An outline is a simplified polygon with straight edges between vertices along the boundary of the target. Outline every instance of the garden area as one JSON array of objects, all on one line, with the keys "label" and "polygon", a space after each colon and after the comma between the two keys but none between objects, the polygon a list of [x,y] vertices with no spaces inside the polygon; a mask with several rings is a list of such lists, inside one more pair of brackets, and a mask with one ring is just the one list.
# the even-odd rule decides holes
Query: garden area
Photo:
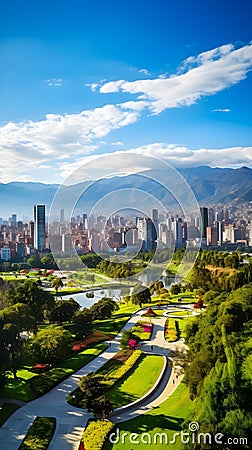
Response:
[{"label": "garden area", "polygon": [[[168,399],[149,412],[126,422],[116,424],[112,430],[107,435],[103,449],[104,450],[122,450],[122,446],[124,450],[132,450],[132,444],[129,440],[130,433],[137,433],[139,442],[137,446],[138,449],[142,450],[146,449],[148,443],[150,448],[155,448],[159,450],[164,450],[168,448],[168,443],[172,440],[174,433],[179,432],[183,429],[187,430],[183,426],[184,421],[190,413],[193,403],[189,398],[189,394],[188,389],[183,382],[182,382]],[[111,444],[108,438],[109,434],[115,432],[115,428],[119,429],[119,434],[120,438],[124,432],[125,434],[123,447],[121,438],[116,444]],[[158,438],[156,445],[153,445],[154,439],[154,435],[157,433],[165,433],[167,436],[167,443],[164,438],[163,443],[160,443],[160,438]],[[181,442],[178,438],[172,446],[174,450],[181,450]],[[151,441],[149,443],[145,434],[145,444],[140,440],[143,433],[149,433]],[[95,447],[86,447],[86,450],[93,450]]]}]

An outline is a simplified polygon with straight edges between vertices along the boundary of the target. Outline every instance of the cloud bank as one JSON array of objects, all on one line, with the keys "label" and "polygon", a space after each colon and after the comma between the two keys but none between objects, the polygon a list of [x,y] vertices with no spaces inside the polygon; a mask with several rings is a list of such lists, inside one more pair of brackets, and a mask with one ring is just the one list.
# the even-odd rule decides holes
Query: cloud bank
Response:
[{"label": "cloud bank", "polygon": [[215,49],[200,54],[195,57],[189,57],[184,61],[177,74],[171,75],[169,77],[152,79],[145,79],[133,81],[118,80],[109,82],[100,87],[100,92],[104,94],[119,92],[123,92],[133,94],[139,94],[136,99],[145,100],[153,114],[159,114],[164,110],[170,108],[178,108],[184,106],[189,106],[195,103],[203,97],[215,94],[243,80],[251,69],[252,65],[252,43],[237,49],[231,44],[221,46]]},{"label": "cloud bank", "polygon": [[[186,59],[176,73],[170,76],[166,74],[154,79],[142,79],[134,81],[117,80],[108,82],[102,79],[99,83],[101,94],[121,92],[130,94],[124,103],[106,104],[101,107],[82,111],[76,114],[47,114],[42,121],[10,122],[0,128],[0,149],[4,157],[0,161],[0,182],[35,180],[42,181],[60,182],[65,175],[84,161],[87,155],[93,155],[102,151],[101,147],[104,143],[103,138],[112,132],[136,123],[144,110],[149,110],[154,114],[158,114],[168,108],[179,108],[183,106],[189,106],[206,96],[215,94],[243,80],[252,66],[252,43],[236,49],[231,43]],[[205,165],[224,167],[236,167],[242,165],[252,166],[252,147],[237,147],[213,149],[204,148],[197,150],[168,143],[155,143],[124,150],[128,152],[137,152],[155,156],[169,162],[176,167],[187,167]],[[116,147],[120,146],[123,150],[123,144],[117,135],[110,148],[113,152],[117,151]],[[45,81],[51,86],[60,86],[62,79],[50,79]],[[214,112],[230,112],[229,108],[217,108]],[[98,89],[98,83],[92,83],[88,86],[94,91]],[[140,69],[141,74],[147,75],[147,69]]]}]

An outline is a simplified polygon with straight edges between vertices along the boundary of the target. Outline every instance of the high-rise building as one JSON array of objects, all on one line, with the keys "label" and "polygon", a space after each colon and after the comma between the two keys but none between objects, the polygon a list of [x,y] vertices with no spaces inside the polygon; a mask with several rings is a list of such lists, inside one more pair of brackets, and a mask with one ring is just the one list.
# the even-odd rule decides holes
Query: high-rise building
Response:
[{"label": "high-rise building", "polygon": [[211,226],[213,227],[207,227],[206,230],[206,242],[207,246],[216,246],[217,244],[217,230],[215,226]]},{"label": "high-rise building", "polygon": [[206,239],[206,229],[208,226],[208,208],[206,207],[200,207],[201,220],[200,227],[201,235],[203,239]]},{"label": "high-rise building", "polygon": [[152,220],[149,218],[138,218],[137,220],[138,236],[142,241],[142,249],[146,251],[149,251],[155,249],[156,245],[156,231],[154,231],[154,226]]},{"label": "high-rise building", "polygon": [[154,235],[155,239],[155,241],[158,237],[158,210],[156,209],[152,209],[152,220],[155,230],[153,230]]},{"label": "high-rise building", "polygon": [[34,205],[34,248],[38,250],[41,250],[45,248],[45,241],[46,243],[45,234],[45,205]]},{"label": "high-rise building", "polygon": [[64,211],[64,209],[60,209],[60,224],[64,224],[65,220]]}]

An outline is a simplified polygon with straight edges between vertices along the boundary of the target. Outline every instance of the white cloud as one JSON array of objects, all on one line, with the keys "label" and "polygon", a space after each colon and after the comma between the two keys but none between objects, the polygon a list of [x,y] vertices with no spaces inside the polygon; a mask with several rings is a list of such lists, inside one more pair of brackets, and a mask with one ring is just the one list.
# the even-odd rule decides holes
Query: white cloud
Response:
[{"label": "white cloud", "polygon": [[145,75],[150,75],[150,73],[147,69],[143,68],[139,70],[139,73],[143,73]]},{"label": "white cloud", "polygon": [[211,111],[214,112],[224,112],[225,113],[230,112],[232,111],[228,108],[222,109],[223,108],[218,108]]},{"label": "white cloud", "polygon": [[118,146],[123,146],[124,144],[124,143],[120,141],[115,141],[117,142],[111,142],[110,145],[120,147]]},{"label": "white cloud", "polygon": [[195,57],[191,57],[186,59],[183,64],[184,73],[180,72],[165,78],[148,79],[132,81],[119,80],[106,83],[100,88],[100,93],[113,93],[121,91],[133,94],[139,94],[137,99],[143,100],[149,103],[149,107],[154,114],[157,114],[168,108],[175,108],[191,105],[201,98],[207,96],[215,94],[233,85],[246,78],[247,72],[252,68],[252,44],[246,45],[236,50],[233,45],[229,44],[203,53]]},{"label": "white cloud", "polygon": [[[47,114],[44,120],[36,122],[32,121],[16,123],[12,122],[5,125],[0,128],[0,144],[1,152],[5,155],[0,162],[0,180],[3,182],[20,179],[30,173],[33,177],[35,171],[42,165],[55,165],[58,161],[75,160],[82,156],[92,153],[97,147],[98,141],[112,131],[133,123],[137,120],[139,112],[123,108],[118,105],[108,105],[102,107],[84,111],[77,114],[68,114],[64,115],[56,114]],[[43,175],[39,174],[37,180]]]},{"label": "white cloud", "polygon": [[93,93],[94,92],[95,92],[98,86],[99,86],[98,83],[86,83],[85,85],[86,87],[90,87]]},{"label": "white cloud", "polygon": [[62,79],[60,78],[52,78],[45,80],[49,87],[50,86],[61,86],[62,82]]},{"label": "white cloud", "polygon": [[230,167],[247,166],[252,167],[252,147],[232,147],[216,149],[208,149],[204,148],[196,150],[191,149],[187,147],[161,143],[155,143],[138,147],[127,150],[127,152],[136,154],[137,153],[149,155],[166,161],[175,167],[192,167],[206,165],[213,167]]}]

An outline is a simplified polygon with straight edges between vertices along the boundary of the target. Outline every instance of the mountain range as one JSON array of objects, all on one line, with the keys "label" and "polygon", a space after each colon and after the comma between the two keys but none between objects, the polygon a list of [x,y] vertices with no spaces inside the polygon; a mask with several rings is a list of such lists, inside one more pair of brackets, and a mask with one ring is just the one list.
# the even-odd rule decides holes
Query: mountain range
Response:
[{"label": "mountain range", "polygon": [[[227,204],[235,202],[237,204],[252,201],[252,169],[245,167],[235,169],[225,168],[213,168],[205,166],[191,168],[177,169],[186,180],[190,186],[196,198],[201,206],[212,206],[218,204]],[[0,216],[6,219],[13,213],[17,213],[20,219],[26,217],[33,218],[33,204],[46,204],[48,212],[55,193],[60,185],[54,184],[47,184],[32,182],[11,182],[6,184],[0,183]],[[118,198],[123,198],[119,189],[132,188],[141,189],[157,197],[161,201],[166,197],[167,192],[158,184],[136,175],[128,175],[124,177],[117,177],[101,180],[95,184],[95,188],[89,189],[88,193],[82,200],[80,197],[79,207],[86,212],[91,202],[97,201],[102,197],[114,191],[116,186],[118,189]],[[83,182],[78,185],[69,186],[64,188],[70,195],[79,190],[85,189],[87,183]]]}]

